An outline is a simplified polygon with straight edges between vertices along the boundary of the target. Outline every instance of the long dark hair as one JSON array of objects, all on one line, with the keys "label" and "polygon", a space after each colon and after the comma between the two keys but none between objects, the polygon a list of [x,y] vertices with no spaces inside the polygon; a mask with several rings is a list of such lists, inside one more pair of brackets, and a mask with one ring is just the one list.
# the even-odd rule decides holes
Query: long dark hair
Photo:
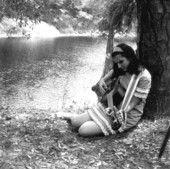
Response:
[{"label": "long dark hair", "polygon": [[[112,58],[118,54],[122,54],[121,55],[126,58],[130,61],[130,65],[129,63],[127,70],[130,74],[134,74],[138,75],[140,73],[140,69],[139,69],[141,65],[140,61],[139,60],[136,56],[135,52],[132,47],[128,46],[127,44],[121,43],[122,44],[118,44],[117,47],[118,47],[123,51],[113,51],[112,54]],[[126,72],[124,72],[118,68],[118,65],[114,63],[113,67],[115,76],[118,76],[123,74]]]}]

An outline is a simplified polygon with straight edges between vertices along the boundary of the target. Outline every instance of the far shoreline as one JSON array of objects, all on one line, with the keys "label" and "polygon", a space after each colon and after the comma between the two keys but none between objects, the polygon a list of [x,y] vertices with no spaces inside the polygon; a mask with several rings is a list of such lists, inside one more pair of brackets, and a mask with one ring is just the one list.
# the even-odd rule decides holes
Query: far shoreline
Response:
[{"label": "far shoreline", "polygon": [[39,35],[35,36],[32,36],[28,34],[29,35],[21,35],[17,34],[9,36],[5,35],[6,34],[0,35],[0,38],[10,38],[8,39],[13,38],[25,38],[29,39],[34,38],[51,38],[64,37],[71,36],[69,37],[74,36],[78,36],[76,37],[80,36],[84,37],[82,36],[87,37],[85,36],[92,37],[98,37],[102,35],[94,33],[93,34],[89,33],[85,33],[81,34],[77,33],[61,34],[63,33],[53,36],[37,36]]}]

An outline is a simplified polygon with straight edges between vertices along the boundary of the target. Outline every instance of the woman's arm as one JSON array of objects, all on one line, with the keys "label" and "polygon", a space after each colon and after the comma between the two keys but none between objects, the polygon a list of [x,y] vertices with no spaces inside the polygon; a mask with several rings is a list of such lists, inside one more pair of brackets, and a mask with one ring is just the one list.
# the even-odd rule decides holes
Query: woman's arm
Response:
[{"label": "woman's arm", "polygon": [[108,88],[106,84],[106,81],[112,77],[113,75],[113,70],[110,70],[104,77],[100,79],[98,84],[99,84],[100,89],[104,94],[108,89]]},{"label": "woman's arm", "polygon": [[126,110],[125,109],[125,113],[127,113],[131,111],[141,100],[142,99],[134,96],[133,96],[131,101]]},{"label": "woman's arm", "polygon": [[103,79],[105,82],[113,76],[113,69],[109,71],[103,78]]},{"label": "woman's arm", "polygon": [[150,90],[151,86],[151,76],[149,72],[146,69],[142,71],[142,74],[140,79],[136,88],[133,96],[128,107],[127,108],[126,113],[132,110],[142,99],[146,99]]},{"label": "woman's arm", "polygon": [[[133,96],[131,101],[126,110],[124,110],[125,115],[126,114],[132,110],[140,101],[141,99],[137,97]],[[124,121],[122,119],[122,109],[120,109],[121,105],[120,103],[120,107],[119,105],[116,115],[117,113],[117,117],[119,121],[120,122]],[[122,130],[121,128],[122,132],[124,129]]]}]

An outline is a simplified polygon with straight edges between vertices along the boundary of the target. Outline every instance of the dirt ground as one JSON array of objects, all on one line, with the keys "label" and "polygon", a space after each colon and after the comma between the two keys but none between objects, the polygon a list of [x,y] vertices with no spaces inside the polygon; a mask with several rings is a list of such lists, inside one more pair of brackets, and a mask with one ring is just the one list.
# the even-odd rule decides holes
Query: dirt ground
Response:
[{"label": "dirt ground", "polygon": [[[158,153],[169,124],[169,119],[161,119],[153,121],[141,121],[135,129],[119,135],[105,137],[101,136],[89,138],[80,137],[75,128],[72,128],[70,124],[55,117],[57,112],[47,112],[39,110],[32,110],[31,112],[26,110],[18,110],[17,112],[13,112],[8,108],[1,108],[0,113],[0,168],[3,169],[81,169],[148,169],[166,169],[170,168],[170,140],[168,143],[165,151],[161,159],[158,158]],[[81,112],[72,107],[69,112]]]}]

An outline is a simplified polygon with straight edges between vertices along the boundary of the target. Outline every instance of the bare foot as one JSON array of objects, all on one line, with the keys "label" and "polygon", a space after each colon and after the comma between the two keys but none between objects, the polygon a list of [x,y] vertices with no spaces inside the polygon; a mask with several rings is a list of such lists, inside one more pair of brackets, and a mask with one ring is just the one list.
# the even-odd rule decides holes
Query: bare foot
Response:
[{"label": "bare foot", "polygon": [[59,118],[63,120],[71,120],[71,118],[75,116],[74,114],[70,113],[58,112],[57,114],[57,118]]}]

